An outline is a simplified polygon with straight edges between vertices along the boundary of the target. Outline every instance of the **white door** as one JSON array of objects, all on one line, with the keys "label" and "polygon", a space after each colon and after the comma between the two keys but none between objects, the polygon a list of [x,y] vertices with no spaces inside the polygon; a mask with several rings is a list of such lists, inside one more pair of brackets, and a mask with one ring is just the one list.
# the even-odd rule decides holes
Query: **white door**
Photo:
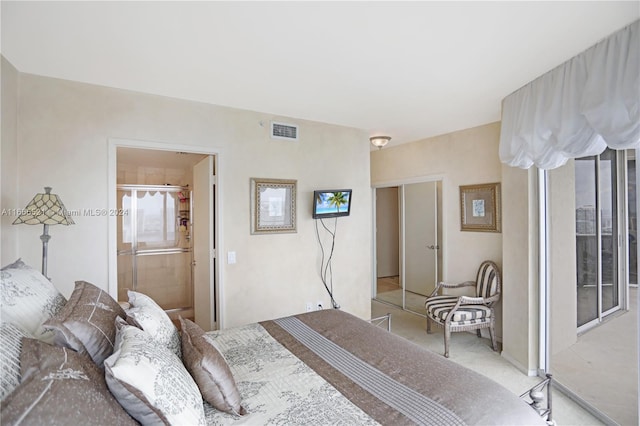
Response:
[{"label": "white door", "polygon": [[193,205],[192,224],[192,233],[194,253],[194,313],[195,321],[203,330],[208,331],[216,328],[216,315],[214,265],[215,254],[214,245],[214,169],[214,156],[207,156],[193,167],[193,188],[192,201]]},{"label": "white door", "polygon": [[[437,235],[437,200],[436,181],[404,185],[403,201],[404,207],[404,285],[405,291],[421,296],[428,296],[435,287],[437,276],[437,251],[438,246]],[[406,299],[406,307],[409,308],[408,293]],[[418,306],[424,305],[418,302]]]}]

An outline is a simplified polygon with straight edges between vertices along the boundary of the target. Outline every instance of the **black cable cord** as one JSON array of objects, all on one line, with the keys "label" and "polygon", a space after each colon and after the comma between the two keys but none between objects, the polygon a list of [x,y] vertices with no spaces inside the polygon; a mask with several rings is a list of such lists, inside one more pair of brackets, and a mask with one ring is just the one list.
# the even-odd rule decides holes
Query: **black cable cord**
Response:
[{"label": "black cable cord", "polygon": [[327,261],[325,269],[324,268],[323,278],[326,283],[327,280],[327,272],[329,271],[331,274],[330,284],[331,292],[333,292],[332,279],[332,267],[331,263],[332,257],[334,251],[335,239],[335,229],[337,226],[337,217],[334,227],[334,232],[330,231],[321,218],[321,223],[325,229],[332,237],[332,244],[329,258]]},{"label": "black cable cord", "polygon": [[[321,250],[322,255],[321,259],[320,276],[323,283],[330,297],[332,305],[334,309],[339,309],[340,307],[333,297],[333,281],[331,260],[333,255],[335,244],[335,237],[337,226],[337,218],[335,218],[334,230],[333,232],[327,227],[322,219],[319,220],[324,228],[332,237],[332,241],[331,250],[325,266],[325,252],[320,237],[318,225],[316,219],[316,234]],[[327,273],[330,273],[330,281],[329,286],[327,283]]]}]

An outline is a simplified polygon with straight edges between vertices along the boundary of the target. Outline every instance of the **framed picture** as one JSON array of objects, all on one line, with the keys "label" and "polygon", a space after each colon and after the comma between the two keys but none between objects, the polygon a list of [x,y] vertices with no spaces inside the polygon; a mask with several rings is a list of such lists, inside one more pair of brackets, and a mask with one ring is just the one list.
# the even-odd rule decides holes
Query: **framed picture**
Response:
[{"label": "framed picture", "polygon": [[251,178],[251,234],[284,233],[293,233],[297,232],[296,225],[296,180],[269,179]]},{"label": "framed picture", "polygon": [[501,192],[500,183],[489,183],[485,184],[460,186],[461,231],[467,231],[494,232],[501,232]]}]

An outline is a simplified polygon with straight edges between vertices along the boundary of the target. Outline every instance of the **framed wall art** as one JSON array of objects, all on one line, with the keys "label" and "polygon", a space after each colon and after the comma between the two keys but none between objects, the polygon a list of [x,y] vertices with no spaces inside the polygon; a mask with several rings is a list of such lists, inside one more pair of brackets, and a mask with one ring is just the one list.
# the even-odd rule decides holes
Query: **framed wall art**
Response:
[{"label": "framed wall art", "polygon": [[251,178],[251,234],[288,233],[297,232],[296,225],[296,180]]},{"label": "framed wall art", "polygon": [[460,186],[461,231],[466,231],[489,232],[501,232],[501,192],[500,183],[489,183],[483,184]]}]

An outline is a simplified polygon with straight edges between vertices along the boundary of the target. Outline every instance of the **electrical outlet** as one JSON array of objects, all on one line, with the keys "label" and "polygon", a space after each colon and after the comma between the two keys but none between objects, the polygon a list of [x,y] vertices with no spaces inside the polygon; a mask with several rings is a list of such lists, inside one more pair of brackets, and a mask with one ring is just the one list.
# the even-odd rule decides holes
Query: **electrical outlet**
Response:
[{"label": "electrical outlet", "polygon": [[318,301],[316,304],[316,310],[323,310],[323,306],[322,301]]},{"label": "electrical outlet", "polygon": [[307,302],[306,305],[306,311],[309,312],[313,310],[313,307],[312,302]]}]

